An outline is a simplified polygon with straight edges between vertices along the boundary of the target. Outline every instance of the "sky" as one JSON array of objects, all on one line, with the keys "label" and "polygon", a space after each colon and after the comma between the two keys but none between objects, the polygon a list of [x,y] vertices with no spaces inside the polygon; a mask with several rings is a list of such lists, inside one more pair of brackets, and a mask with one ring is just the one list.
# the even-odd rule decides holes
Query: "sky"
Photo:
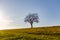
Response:
[{"label": "sky", "polygon": [[24,20],[25,17],[30,13],[37,13],[39,17],[39,21],[41,21],[39,23],[35,23],[33,24],[35,28],[36,27],[47,26],[51,26],[60,25],[60,0],[0,0],[0,29],[5,29],[9,28],[7,29],[12,28],[29,28],[30,26],[30,24],[29,23],[25,23]]}]

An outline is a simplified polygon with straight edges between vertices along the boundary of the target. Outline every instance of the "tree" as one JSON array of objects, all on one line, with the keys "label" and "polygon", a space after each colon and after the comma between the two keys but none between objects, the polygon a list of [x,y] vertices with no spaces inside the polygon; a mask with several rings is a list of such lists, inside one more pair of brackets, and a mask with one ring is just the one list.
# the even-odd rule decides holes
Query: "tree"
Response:
[{"label": "tree", "polygon": [[33,28],[33,24],[34,22],[38,23],[39,22],[39,18],[37,13],[32,13],[34,14],[28,14],[25,19],[24,22],[27,22],[31,24],[31,28]]}]

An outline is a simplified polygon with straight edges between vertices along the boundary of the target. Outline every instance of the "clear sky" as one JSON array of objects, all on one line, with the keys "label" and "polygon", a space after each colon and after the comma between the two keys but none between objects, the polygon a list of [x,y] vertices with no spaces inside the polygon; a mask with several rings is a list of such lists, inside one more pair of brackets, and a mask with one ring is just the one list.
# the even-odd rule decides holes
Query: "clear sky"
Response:
[{"label": "clear sky", "polygon": [[[40,27],[41,26],[46,26],[50,25],[48,26],[53,25],[60,25],[60,0],[0,0],[0,22],[1,28],[19,28],[20,27],[21,28],[30,27],[30,24],[29,23],[25,23],[24,20],[25,16],[29,14],[30,13],[38,13],[39,19],[40,17],[40,22],[38,23],[34,23],[34,26]],[[4,25],[4,26],[1,25],[5,24]]]}]

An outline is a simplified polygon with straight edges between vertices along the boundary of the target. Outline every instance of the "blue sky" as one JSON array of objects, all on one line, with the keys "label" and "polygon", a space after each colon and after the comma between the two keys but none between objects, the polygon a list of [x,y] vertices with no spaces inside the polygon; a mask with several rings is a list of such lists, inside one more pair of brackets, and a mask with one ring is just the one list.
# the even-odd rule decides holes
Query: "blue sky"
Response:
[{"label": "blue sky", "polygon": [[[40,22],[38,23],[34,23],[34,26],[40,27],[41,26],[45,26],[56,25],[60,25],[60,0],[0,0],[0,8],[2,7],[2,9],[1,8],[0,10],[4,10],[3,12],[5,12],[2,14],[7,15],[5,16],[9,18],[8,22],[9,20],[8,28],[17,28],[15,27],[19,28],[20,27],[21,28],[30,27],[30,24],[29,23],[25,23],[24,20],[24,19],[26,16],[27,15],[30,13],[38,13],[39,19],[40,17]],[[11,19],[11,23],[10,21]]]}]

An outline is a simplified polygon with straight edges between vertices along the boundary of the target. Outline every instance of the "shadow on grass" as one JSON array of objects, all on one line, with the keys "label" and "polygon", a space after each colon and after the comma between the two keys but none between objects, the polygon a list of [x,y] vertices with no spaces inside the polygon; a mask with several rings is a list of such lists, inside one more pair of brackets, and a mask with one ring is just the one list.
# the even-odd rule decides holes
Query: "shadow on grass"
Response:
[{"label": "shadow on grass", "polygon": [[1,39],[4,40],[43,40],[41,39],[33,38],[26,36],[28,37],[25,36],[23,37],[8,37]]}]

